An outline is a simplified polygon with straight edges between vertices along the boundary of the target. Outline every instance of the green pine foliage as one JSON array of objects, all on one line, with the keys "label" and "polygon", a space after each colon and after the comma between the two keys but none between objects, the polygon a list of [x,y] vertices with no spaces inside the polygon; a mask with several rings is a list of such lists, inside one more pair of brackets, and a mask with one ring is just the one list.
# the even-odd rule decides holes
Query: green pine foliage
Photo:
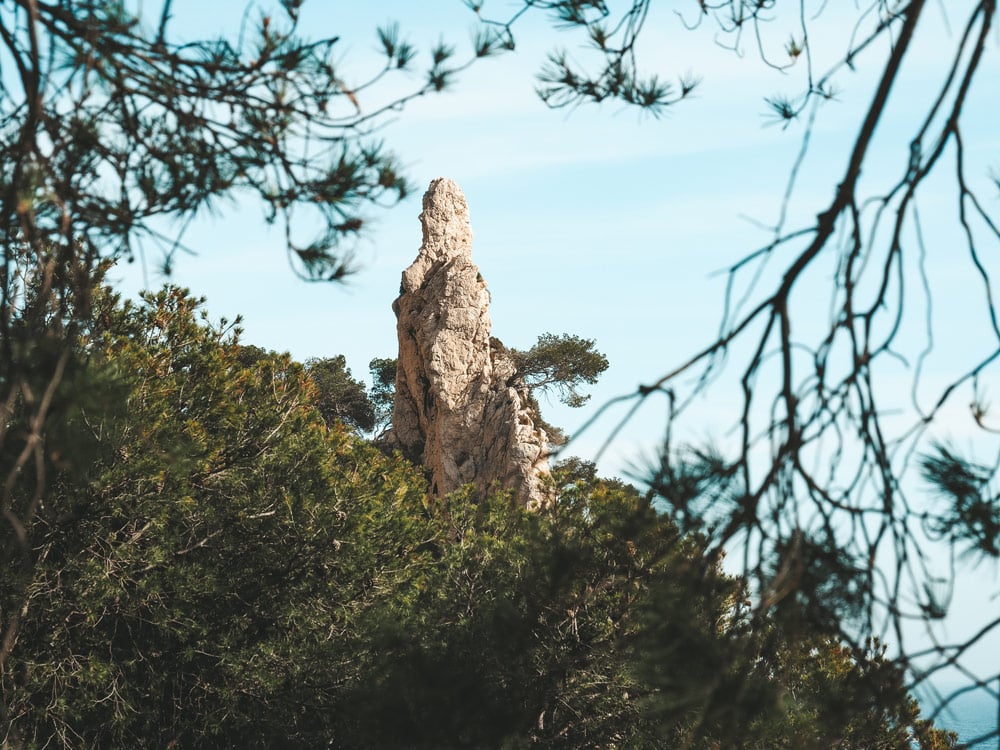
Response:
[{"label": "green pine foliage", "polygon": [[577,409],[587,402],[590,396],[580,391],[581,386],[595,383],[609,365],[607,358],[595,348],[595,341],[568,334],[557,335],[544,332],[527,352],[511,350],[518,373],[532,392],[554,390],[563,404]]},{"label": "green pine foliage", "polygon": [[134,305],[110,308],[107,330],[92,345],[92,365],[129,393],[121,409],[79,415],[100,455],[83,473],[65,473],[52,493],[53,514],[40,513],[36,566],[13,663],[3,676],[13,737],[31,747],[55,740],[65,747],[212,746],[315,746],[325,738],[329,720],[311,707],[324,709],[353,666],[339,633],[351,627],[353,611],[382,594],[373,584],[380,567],[395,567],[397,550],[369,552],[368,545],[396,516],[392,534],[402,544],[413,507],[420,511],[424,488],[419,473],[327,426],[314,405],[316,390],[303,369],[284,356],[266,356],[249,367],[240,366],[236,330],[213,326],[198,315],[198,302],[173,287]]},{"label": "green pine foliage", "polygon": [[313,372],[283,356],[240,345],[237,325],[211,323],[185,290],[169,288],[131,304],[104,292],[95,297],[94,323],[79,344],[82,379],[66,381],[103,396],[80,400],[69,421],[87,463],[52,465],[54,480],[34,522],[28,580],[0,579],[0,603],[21,612],[17,640],[0,678],[6,712],[0,737],[13,748],[184,747],[478,748],[482,747],[763,748],[951,746],[951,738],[918,721],[915,705],[877,646],[864,655],[850,652],[833,639],[750,619],[742,585],[705,556],[698,536],[683,533],[633,486],[596,477],[593,465],[574,459],[553,471],[560,502],[547,512],[527,513],[502,492],[478,498],[469,489],[429,501],[421,471],[397,456],[387,456],[323,413],[323,391]]},{"label": "green pine foliage", "polygon": [[370,398],[363,383],[354,379],[343,355],[327,358],[312,358],[305,362],[306,369],[318,391],[317,407],[328,424],[334,420],[339,420],[347,426],[360,432],[371,432],[375,427],[376,413],[374,404]]}]

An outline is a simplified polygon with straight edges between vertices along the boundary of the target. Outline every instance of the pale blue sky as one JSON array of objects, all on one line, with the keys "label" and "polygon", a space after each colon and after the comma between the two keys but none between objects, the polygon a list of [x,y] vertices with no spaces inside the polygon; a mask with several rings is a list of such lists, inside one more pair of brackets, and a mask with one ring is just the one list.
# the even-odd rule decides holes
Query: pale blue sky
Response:
[{"label": "pale blue sky", "polygon": [[[571,332],[596,338],[613,365],[594,399],[628,390],[695,343],[692,333],[709,331],[717,322],[721,285],[707,278],[744,248],[752,227],[736,217],[741,211],[764,219],[773,215],[796,139],[792,133],[763,128],[761,92],[744,90],[749,65],[728,54],[714,55],[721,74],[708,79],[698,97],[659,121],[615,106],[566,113],[548,111],[533,93],[534,74],[548,47],[529,34],[519,37],[519,54],[483,61],[460,79],[452,91],[414,103],[383,131],[387,142],[399,154],[418,190],[408,201],[375,218],[374,228],[359,248],[359,272],[346,287],[302,285],[289,273],[278,233],[269,234],[253,207],[235,208],[186,235],[188,244],[203,250],[201,258],[178,262],[174,279],[208,296],[213,311],[244,314],[248,340],[302,357],[344,353],[357,375],[364,374],[370,358],[391,353],[396,342],[390,303],[397,293],[400,272],[414,257],[421,238],[417,218],[421,190],[435,176],[449,176],[463,187],[470,204],[475,235],[474,256],[492,290],[495,334],[514,346],[528,346],[541,331]],[[458,1],[435,3],[439,13],[413,12],[413,2],[342,5],[306,3],[307,29],[342,35],[345,78],[363,78],[375,61],[375,25],[397,18],[405,32],[426,45],[442,37],[465,45],[473,18]],[[215,3],[218,32],[227,30],[224,7],[237,19],[242,0]],[[194,3],[175,2],[178,24],[197,16]],[[582,417],[572,412],[558,417],[570,426]]]},{"label": "pale blue sky", "polygon": [[[512,347],[529,347],[540,332],[567,332],[594,338],[612,364],[593,396],[594,406],[676,366],[713,337],[721,314],[725,278],[712,275],[769,238],[744,216],[766,223],[774,222],[803,128],[768,126],[763,97],[800,91],[804,70],[774,71],[763,65],[751,47],[741,57],[714,44],[712,28],[686,33],[672,12],[695,2],[659,5],[642,52],[649,65],[670,78],[690,71],[704,78],[696,96],[657,120],[614,104],[553,113],[533,95],[534,74],[554,40],[553,32],[538,22],[524,24],[516,54],[482,61],[460,77],[450,92],[414,102],[381,132],[407,168],[418,191],[399,206],[380,214],[358,250],[359,271],[345,286],[305,284],[290,271],[279,233],[263,225],[258,207],[237,204],[194,226],[185,239],[201,256],[178,259],[173,280],[205,296],[214,315],[243,315],[246,341],[304,358],[344,354],[356,377],[366,377],[369,359],[395,354],[395,322],[390,306],[398,291],[400,273],[417,255],[420,195],[429,180],[442,175],[456,180],[467,194],[475,236],[473,255],[492,292],[494,334]],[[356,2],[307,1],[303,29],[311,33],[341,35],[344,81],[360,80],[376,63],[375,26],[395,18],[422,50],[442,36],[466,51],[473,17],[459,0]],[[830,200],[886,52],[882,43],[836,79],[840,94],[822,110],[791,206],[790,226],[804,225]],[[866,186],[889,185],[908,159],[907,144],[916,120],[935,92],[956,37],[948,32],[943,2],[929,11],[876,140],[864,177]],[[965,325],[977,302],[961,292],[971,282],[964,264],[953,263],[947,249],[958,243],[947,181],[927,192],[921,206],[930,248],[929,274],[951,299],[939,307],[939,357],[928,362],[927,378],[938,382],[974,349],[979,332]],[[999,68],[995,33],[967,109],[965,136],[971,178],[996,207],[996,189],[988,186],[990,167],[1000,167]],[[663,405],[651,402],[616,443],[601,466],[608,473],[620,472],[641,453],[652,453],[663,431]],[[998,610],[996,570],[981,567],[968,575],[975,585],[960,595],[949,629],[955,637]],[[737,393],[723,381],[692,412],[687,440],[724,439],[737,408]],[[244,0],[213,0],[211,18],[195,0],[175,0],[178,29],[191,36],[228,32],[238,23]],[[842,54],[855,4],[829,3],[811,38],[821,71]],[[939,434],[971,445],[967,399],[945,414]],[[798,292],[816,296],[815,323],[825,323],[829,304],[821,273]],[[552,407],[546,415],[572,432],[589,412]],[[591,456],[609,429],[602,425],[573,445],[573,452]],[[788,23],[771,28],[768,44],[779,50],[790,30]],[[900,409],[907,406],[909,371],[900,366]],[[964,17],[966,2],[947,3],[953,23]],[[126,291],[142,285],[139,275],[122,271]],[[997,653],[983,651],[983,668],[997,671]],[[499,16],[508,4],[494,0],[485,7]],[[910,321],[918,351],[920,314]],[[580,39],[567,35],[561,42],[573,52]],[[375,96],[361,99],[362,108],[376,106]],[[149,258],[149,280],[161,282]]]},{"label": "pale blue sky", "polygon": [[[553,112],[533,95],[534,76],[556,36],[540,19],[522,27],[516,54],[482,61],[461,77],[450,92],[414,102],[381,131],[419,189],[405,202],[379,215],[358,250],[359,271],[346,286],[304,284],[290,273],[279,233],[264,225],[255,206],[235,205],[194,226],[185,239],[201,256],[178,261],[173,279],[208,297],[212,312],[244,316],[247,341],[306,357],[344,353],[356,376],[366,376],[369,359],[394,353],[395,336],[390,303],[397,293],[400,273],[414,258],[419,244],[419,197],[430,179],[444,175],[458,181],[468,197],[475,236],[474,256],[492,291],[494,333],[509,345],[527,348],[541,332],[569,332],[595,338],[613,365],[594,392],[594,404],[658,376],[708,341],[720,319],[724,278],[712,275],[769,237],[744,217],[773,223],[803,128],[768,126],[764,96],[798,92],[804,71],[775,72],[762,64],[752,48],[741,57],[713,43],[714,27],[686,33],[671,11],[652,19],[644,59],[668,77],[689,71],[704,77],[698,94],[658,120],[615,104]],[[441,37],[465,51],[474,18],[459,0],[332,3],[307,1],[302,27],[308,33],[341,35],[343,78],[359,81],[378,64],[374,28],[394,18],[422,50]],[[837,78],[840,95],[821,112],[811,150],[792,202],[792,227],[806,222],[830,199],[872,88],[872,72],[884,56],[883,47]],[[866,176],[882,165],[893,178],[906,158],[906,137],[951,46],[939,35],[918,47],[879,135]],[[195,0],[175,0],[176,28],[188,36],[231,32],[239,23],[244,0],[213,0],[210,18]],[[829,8],[812,41],[822,70],[842,51],[853,9],[840,18]],[[610,471],[659,439],[660,415],[647,410],[604,465]],[[995,112],[986,108],[970,122],[982,124],[971,147],[984,151],[982,180],[998,150]],[[724,423],[731,407],[719,393],[706,408],[706,425]],[[552,420],[572,430],[587,414],[553,406]],[[771,46],[779,50],[788,35],[788,23],[769,30]],[[991,86],[982,86],[970,107],[988,107]],[[980,78],[995,79],[998,68],[994,54]],[[485,7],[497,16],[512,3],[494,1]],[[600,440],[599,431],[577,448],[584,454]],[[573,51],[581,40],[565,34],[559,41]],[[148,278],[154,286],[161,280],[150,257]],[[361,105],[373,107],[381,100],[377,91]],[[936,230],[932,219],[924,229],[932,239]]]}]

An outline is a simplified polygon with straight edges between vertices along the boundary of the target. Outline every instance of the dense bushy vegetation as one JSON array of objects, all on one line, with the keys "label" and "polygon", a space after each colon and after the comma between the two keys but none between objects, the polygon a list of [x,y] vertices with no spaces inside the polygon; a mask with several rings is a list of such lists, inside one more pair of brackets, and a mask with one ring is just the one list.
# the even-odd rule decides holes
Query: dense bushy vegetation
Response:
[{"label": "dense bushy vegetation", "polygon": [[[507,747],[876,748],[949,748],[951,739],[924,723],[878,644],[861,654],[844,646],[833,631],[789,627],[792,617],[761,621],[750,614],[743,583],[724,574],[696,535],[685,535],[655,508],[655,499],[620,481],[599,479],[586,461],[569,460],[554,472],[560,499],[550,511],[529,514],[502,494],[477,498],[468,491],[429,501],[421,470],[366,443],[344,426],[330,397],[331,370],[242,345],[235,325],[210,323],[186,291],[169,288],[133,304],[101,291],[57,397],[68,405],[48,448],[50,488],[35,517],[28,566],[4,559],[5,568],[21,575],[0,578],[0,607],[20,613],[17,641],[0,676],[6,713],[0,732],[5,747]],[[5,556],[21,548],[5,542]]]}]

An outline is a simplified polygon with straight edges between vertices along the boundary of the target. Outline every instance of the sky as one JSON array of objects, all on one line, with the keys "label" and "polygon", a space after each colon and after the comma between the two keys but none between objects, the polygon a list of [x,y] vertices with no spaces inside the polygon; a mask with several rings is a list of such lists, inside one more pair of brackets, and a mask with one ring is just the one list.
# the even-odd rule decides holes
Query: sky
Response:
[{"label": "sky", "polygon": [[[395,323],[391,308],[402,270],[415,258],[420,242],[420,196],[431,179],[445,175],[461,185],[469,202],[475,239],[473,254],[491,290],[494,334],[510,346],[527,349],[541,332],[571,333],[595,339],[612,364],[594,393],[592,404],[629,391],[680,361],[709,339],[719,324],[725,279],[717,273],[768,236],[752,222],[774,223],[802,129],[769,126],[763,97],[801,85],[795,72],[776,76],[749,50],[741,57],[714,44],[711,27],[685,35],[677,17],[667,14],[649,21],[652,31],[661,23],[670,33],[649,37],[650,69],[662,66],[668,78],[691,72],[704,79],[696,96],[658,119],[618,105],[551,111],[534,95],[535,75],[554,42],[579,47],[576,37],[556,38],[544,21],[518,27],[516,54],[482,61],[460,77],[450,92],[414,102],[379,133],[398,155],[417,191],[390,211],[373,214],[373,226],[358,248],[358,272],[344,285],[307,285],[291,274],[278,230],[265,226],[256,205],[233,205],[195,225],[184,238],[200,257],[179,261],[170,280],[208,297],[210,309],[226,316],[243,315],[247,341],[305,358],[344,354],[356,376],[366,376],[369,359],[395,353]],[[475,18],[459,0],[430,3],[305,3],[303,28],[341,36],[345,80],[362,80],[377,64],[375,27],[393,20],[424,49],[442,37],[465,49]],[[242,0],[216,0],[210,28],[192,0],[173,3],[180,34],[231,33],[241,16]],[[614,471],[659,440],[662,412],[640,415],[638,427],[616,443],[603,469]],[[828,175],[802,185],[795,201],[813,211],[830,196],[846,145],[831,141],[830,154],[816,169]],[[867,85],[826,115],[817,130],[837,136],[853,132],[857,106],[868,97]],[[162,283],[155,256],[146,260],[145,275],[123,268],[126,288]],[[549,419],[571,431],[590,415],[551,405]],[[595,451],[604,438],[597,432],[578,443],[580,454]],[[483,10],[501,16],[510,3],[496,2]],[[787,32],[777,25],[773,35],[779,48]],[[705,406],[726,415],[728,405]]]},{"label": "sky", "polygon": [[[344,284],[308,284],[291,273],[279,231],[264,224],[259,206],[236,202],[193,224],[184,239],[199,255],[179,258],[170,280],[206,297],[213,316],[243,316],[244,341],[303,358],[345,355],[355,377],[367,379],[367,363],[374,357],[395,356],[395,321],[391,308],[403,269],[414,260],[420,244],[420,196],[431,178],[450,177],[463,188],[469,204],[474,235],[473,258],[491,290],[493,333],[509,346],[527,349],[543,331],[592,337],[611,363],[587,408],[576,410],[542,402],[547,419],[573,433],[604,403],[677,366],[713,339],[722,316],[726,267],[770,239],[785,187],[805,130],[801,121],[784,128],[769,117],[764,97],[799,92],[806,74],[801,64],[779,72],[762,63],[751,39],[736,51],[725,48],[711,23],[689,32],[675,9],[693,20],[694,1],[656,4],[639,52],[646,68],[672,79],[691,72],[703,79],[694,97],[656,118],[615,104],[551,111],[534,95],[535,75],[554,45],[584,58],[579,37],[553,30],[540,15],[516,27],[517,52],[475,63],[448,92],[416,101],[383,125],[379,134],[398,156],[417,190],[400,205],[372,215],[372,226],[357,248],[358,271]],[[476,19],[460,0],[349,2],[309,1],[304,5],[302,29],[314,35],[337,35],[343,80],[361,81],[379,65],[375,28],[393,20],[423,51],[440,38],[455,43],[461,57]],[[943,75],[968,2],[932,3],[879,130],[863,178],[871,190],[888,184],[908,158],[907,142]],[[882,43],[837,76],[838,96],[821,108],[788,210],[788,226],[806,225],[830,202],[887,52]],[[949,184],[931,182],[921,208],[928,253],[928,273],[947,301],[937,307],[936,353],[924,372],[929,382],[939,382],[975,349],[983,312],[963,290],[979,282],[948,253],[961,250]],[[996,189],[989,190],[990,167],[1000,167],[998,38],[995,32],[966,110],[965,134],[971,178],[996,209]],[[603,473],[624,475],[656,450],[664,431],[665,403],[649,402],[600,459]],[[693,443],[730,440],[738,393],[723,381],[695,404],[683,438]],[[841,57],[857,13],[854,3],[805,3],[822,11],[810,35],[816,70],[824,70]],[[997,584],[997,569],[981,565],[962,574],[975,584],[957,593],[949,635],[966,633],[985,613],[998,613]],[[174,0],[176,32],[187,37],[234,33],[245,5],[242,0],[213,0],[210,18],[194,0]],[[940,436],[979,450],[964,402],[942,414]],[[165,281],[152,257],[115,271],[126,294]],[[613,413],[573,441],[570,452],[593,459],[613,426]],[[763,44],[776,55],[798,27],[798,18],[778,16],[764,31]],[[816,296],[816,323],[826,321],[823,273],[800,292]],[[364,110],[414,82],[403,79],[360,100]],[[984,670],[1000,671],[1000,643],[981,651]],[[482,12],[500,18],[512,5],[505,0],[488,0]],[[907,322],[918,350],[920,314]],[[901,385],[912,375],[912,358],[899,372]]]}]

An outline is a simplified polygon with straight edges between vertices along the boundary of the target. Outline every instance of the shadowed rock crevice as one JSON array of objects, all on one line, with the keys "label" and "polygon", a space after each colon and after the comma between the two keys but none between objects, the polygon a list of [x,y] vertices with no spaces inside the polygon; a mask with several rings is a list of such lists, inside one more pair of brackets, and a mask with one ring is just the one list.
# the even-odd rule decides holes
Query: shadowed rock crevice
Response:
[{"label": "shadowed rock crevice", "polygon": [[552,493],[549,483],[548,442],[545,432],[536,426],[526,388],[504,346],[491,336],[488,288],[471,256],[472,238],[468,208],[463,193],[453,181],[441,178],[433,181],[424,196],[422,216],[423,242],[415,262],[403,272],[400,297],[392,305],[396,314],[399,349],[393,423],[393,442],[411,459],[428,469],[432,494],[442,495],[471,482],[481,493],[497,486],[513,491],[521,504],[533,508],[551,503]]}]

